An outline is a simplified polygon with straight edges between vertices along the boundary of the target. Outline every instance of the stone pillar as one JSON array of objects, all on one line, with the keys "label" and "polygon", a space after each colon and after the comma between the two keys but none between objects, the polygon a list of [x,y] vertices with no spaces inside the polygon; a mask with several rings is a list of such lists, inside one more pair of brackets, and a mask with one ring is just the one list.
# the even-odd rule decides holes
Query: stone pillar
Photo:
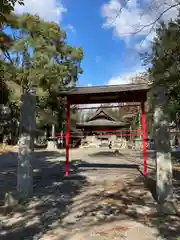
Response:
[{"label": "stone pillar", "polygon": [[18,195],[20,199],[25,199],[31,195],[33,190],[33,171],[32,167],[31,162],[34,157],[34,136],[36,128],[36,95],[35,91],[32,91],[23,95],[22,94],[21,103],[21,110],[19,132],[20,130],[19,139],[19,149],[18,160],[17,181],[17,189]]},{"label": "stone pillar", "polygon": [[168,96],[166,87],[162,86],[158,87],[156,87],[154,91],[154,136],[156,152],[156,165],[157,183],[156,187],[157,197],[159,203],[162,204],[167,200],[172,197],[172,167],[171,156],[170,141],[169,126],[169,122],[167,110],[168,102]]}]

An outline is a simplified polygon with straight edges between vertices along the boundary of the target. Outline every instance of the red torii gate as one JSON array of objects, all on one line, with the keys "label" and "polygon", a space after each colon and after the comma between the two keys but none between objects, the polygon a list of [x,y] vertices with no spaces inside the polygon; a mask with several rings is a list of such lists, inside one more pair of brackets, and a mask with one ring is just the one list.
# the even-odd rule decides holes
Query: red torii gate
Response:
[{"label": "red torii gate", "polygon": [[137,102],[141,104],[141,115],[142,129],[143,145],[144,167],[144,176],[147,176],[147,163],[146,140],[146,122],[145,107],[145,103],[147,99],[147,93],[149,90],[148,84],[142,83],[137,84],[126,84],[122,85],[102,86],[80,87],[72,88],[68,90],[60,92],[61,97],[66,97],[66,137],[65,135],[66,143],[66,153],[65,172],[65,176],[68,176],[69,172],[69,150],[70,128],[70,105],[91,104],[115,103],[133,103]]}]

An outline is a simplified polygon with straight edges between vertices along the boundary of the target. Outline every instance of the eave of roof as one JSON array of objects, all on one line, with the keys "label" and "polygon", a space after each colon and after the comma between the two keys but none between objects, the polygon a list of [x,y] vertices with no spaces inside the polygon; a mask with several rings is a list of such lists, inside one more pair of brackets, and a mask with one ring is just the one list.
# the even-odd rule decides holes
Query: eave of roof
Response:
[{"label": "eave of roof", "polygon": [[68,96],[69,95],[89,94],[98,93],[116,93],[120,92],[137,91],[137,90],[144,91],[149,91],[150,87],[148,84],[143,83],[140,83],[136,84],[131,84],[113,85],[97,86],[83,87],[79,87],[71,88],[68,90],[62,91],[61,94],[62,95]]},{"label": "eave of roof", "polygon": [[75,125],[81,127],[85,126],[83,127],[98,126],[104,126],[115,127],[119,127],[128,126],[129,124],[129,123],[121,121],[115,121],[117,122],[101,119],[100,120],[96,119],[98,120],[94,120],[87,122],[82,123],[78,123]]}]

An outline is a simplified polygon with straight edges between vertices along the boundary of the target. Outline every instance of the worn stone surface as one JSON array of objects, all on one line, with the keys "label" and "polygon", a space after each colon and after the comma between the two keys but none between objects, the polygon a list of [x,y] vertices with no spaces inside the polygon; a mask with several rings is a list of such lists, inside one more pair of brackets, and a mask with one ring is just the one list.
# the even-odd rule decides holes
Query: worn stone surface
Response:
[{"label": "worn stone surface", "polygon": [[19,197],[20,198],[24,200],[31,196],[33,191],[33,170],[31,164],[32,159],[33,161],[34,153],[34,135],[36,128],[36,94],[34,93],[27,93],[21,96],[20,122],[19,127],[19,140],[18,147],[19,145],[18,157],[17,178],[17,190]]}]

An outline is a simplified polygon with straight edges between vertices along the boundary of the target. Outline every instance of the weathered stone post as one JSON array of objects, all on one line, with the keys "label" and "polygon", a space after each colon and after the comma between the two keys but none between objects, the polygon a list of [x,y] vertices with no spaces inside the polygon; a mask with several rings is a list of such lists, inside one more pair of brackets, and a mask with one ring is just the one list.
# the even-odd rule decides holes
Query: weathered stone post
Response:
[{"label": "weathered stone post", "polygon": [[164,204],[166,200],[168,200],[173,197],[172,196],[173,189],[172,188],[172,171],[171,152],[170,143],[169,124],[168,111],[167,113],[168,107],[168,99],[167,88],[164,86],[159,86],[154,89],[154,136],[156,151],[156,170],[157,184],[156,186],[157,198],[160,205]]},{"label": "weathered stone post", "polygon": [[19,198],[24,200],[25,199],[31,195],[33,190],[33,171],[32,167],[31,162],[34,156],[34,136],[36,128],[36,94],[35,90],[33,90],[29,92],[22,95],[21,102],[21,110],[19,131],[19,149],[18,160],[17,181],[17,190],[18,196]]}]

